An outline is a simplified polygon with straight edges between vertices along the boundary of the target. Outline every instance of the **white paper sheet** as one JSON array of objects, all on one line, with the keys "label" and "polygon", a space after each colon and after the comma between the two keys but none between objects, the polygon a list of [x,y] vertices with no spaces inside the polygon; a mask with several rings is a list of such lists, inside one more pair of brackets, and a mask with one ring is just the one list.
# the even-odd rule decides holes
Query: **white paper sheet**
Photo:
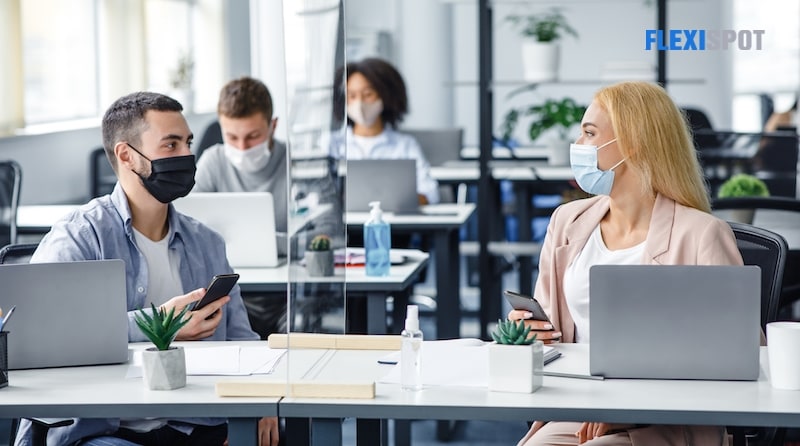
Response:
[{"label": "white paper sheet", "polygon": [[[184,347],[187,371],[187,375],[194,376],[208,375],[221,376],[237,376],[257,374],[270,374],[285,353],[286,349],[271,349],[265,346],[253,347],[227,346],[203,347]],[[142,351],[138,350],[133,352],[126,375],[127,378],[138,378],[142,376]]]}]

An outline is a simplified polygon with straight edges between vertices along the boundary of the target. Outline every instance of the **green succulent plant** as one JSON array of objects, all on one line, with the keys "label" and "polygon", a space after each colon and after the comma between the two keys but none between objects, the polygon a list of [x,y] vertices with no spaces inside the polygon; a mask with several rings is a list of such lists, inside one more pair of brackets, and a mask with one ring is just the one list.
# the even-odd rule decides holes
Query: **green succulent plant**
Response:
[{"label": "green succulent plant", "polygon": [[141,309],[134,316],[135,322],[148,339],[153,343],[158,350],[168,350],[171,344],[177,335],[178,331],[189,322],[191,316],[184,318],[190,306],[185,307],[176,315],[173,307],[168,310],[158,307],[151,303],[152,315]]},{"label": "green succulent plant", "polygon": [[331,240],[329,236],[325,235],[316,235],[311,241],[309,245],[309,251],[326,251],[330,250]]},{"label": "green succulent plant", "polygon": [[511,320],[498,320],[497,328],[491,333],[492,337],[497,344],[514,345],[529,345],[536,341],[536,334],[530,337],[527,336],[531,333],[531,329],[525,325],[524,320],[515,321]]},{"label": "green succulent plant", "polygon": [[766,197],[770,195],[767,186],[763,181],[752,175],[746,174],[736,174],[724,182],[721,186],[718,192],[718,197],[723,198],[752,196]]}]

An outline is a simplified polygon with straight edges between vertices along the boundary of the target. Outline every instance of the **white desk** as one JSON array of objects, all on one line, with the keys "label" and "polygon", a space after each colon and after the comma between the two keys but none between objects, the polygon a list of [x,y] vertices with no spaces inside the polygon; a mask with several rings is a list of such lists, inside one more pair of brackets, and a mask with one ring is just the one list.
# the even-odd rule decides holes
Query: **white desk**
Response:
[{"label": "white desk", "polygon": [[[117,365],[9,371],[9,387],[0,390],[0,418],[34,417],[49,418],[187,417],[214,417],[229,418],[229,438],[232,445],[256,445],[257,420],[265,416],[277,416],[279,398],[262,397],[244,398],[225,398],[216,396],[215,383],[222,378],[218,376],[187,376],[187,387],[171,391],[149,391],[140,378],[125,379],[128,364]],[[210,346],[212,342],[176,343],[182,345]],[[150,344],[131,344],[132,348],[144,348]]]},{"label": "white desk", "polygon": [[236,272],[240,275],[239,284],[242,292],[286,292],[289,283],[310,283],[335,286],[345,285],[348,295],[352,293],[367,296],[367,334],[381,334],[387,332],[385,302],[389,294],[405,290],[414,284],[423,267],[428,263],[429,255],[419,250],[405,249],[393,249],[392,253],[399,253],[407,259],[403,264],[390,266],[390,275],[383,277],[374,277],[366,276],[364,267],[335,268],[334,276],[326,277],[313,277],[308,275],[305,267],[294,263],[273,268],[237,268]]},{"label": "white desk", "polygon": [[[459,229],[475,211],[475,204],[443,204],[423,206],[421,215],[397,215],[385,212],[384,218],[390,224],[393,233],[418,231],[431,234],[436,251],[437,322],[437,337],[442,339],[459,337],[460,325],[460,280]],[[361,228],[369,218],[369,212],[346,212],[345,219],[348,228]]]},{"label": "white desk", "polygon": [[[375,398],[367,400],[284,398],[280,403],[279,411],[282,417],[306,417],[315,418],[312,424],[321,424],[320,429],[339,429],[339,418],[346,417],[365,419],[446,419],[471,420],[548,420],[670,424],[745,425],[800,427],[800,392],[772,389],[767,379],[766,348],[762,348],[761,360],[762,372],[758,381],[741,382],[727,381],[641,380],[610,379],[603,381],[545,376],[542,388],[531,394],[491,392],[483,388],[453,387],[428,387],[419,392],[403,392],[398,385],[377,384]],[[563,352],[563,357],[546,366],[545,370],[588,372],[588,345],[566,344],[556,347]],[[368,376],[379,376],[387,370],[375,362],[385,352],[375,352],[371,360],[365,352],[359,352],[363,357],[361,366],[354,368],[355,358],[347,363],[351,379]],[[329,379],[343,373],[332,364],[333,371],[321,375],[318,379]],[[328,444],[329,438],[314,438],[314,445]]]}]

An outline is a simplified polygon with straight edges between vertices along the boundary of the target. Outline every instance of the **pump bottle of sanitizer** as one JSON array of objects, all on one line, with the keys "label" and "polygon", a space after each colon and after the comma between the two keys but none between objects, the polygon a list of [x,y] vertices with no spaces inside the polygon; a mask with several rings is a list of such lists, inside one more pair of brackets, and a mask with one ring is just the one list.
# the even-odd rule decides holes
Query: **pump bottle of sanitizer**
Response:
[{"label": "pump bottle of sanitizer", "polygon": [[405,321],[405,328],[401,334],[401,386],[403,390],[411,390],[413,391],[422,389],[421,366],[421,359],[423,338],[423,334],[419,328],[418,306],[414,305],[408,305],[407,310],[407,315]]}]

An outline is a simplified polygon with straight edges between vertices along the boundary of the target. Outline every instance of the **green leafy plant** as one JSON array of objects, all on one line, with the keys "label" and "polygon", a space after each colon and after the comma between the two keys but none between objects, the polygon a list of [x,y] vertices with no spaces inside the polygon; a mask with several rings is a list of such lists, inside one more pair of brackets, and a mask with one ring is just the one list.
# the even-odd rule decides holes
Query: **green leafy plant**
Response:
[{"label": "green leafy plant", "polygon": [[572,126],[581,122],[582,117],[586,110],[586,106],[580,105],[572,99],[567,97],[560,100],[548,99],[543,103],[519,108],[512,108],[505,116],[502,125],[502,139],[507,143],[521,118],[533,118],[527,130],[531,141],[535,141],[545,131],[552,128],[558,129],[559,137],[563,140],[568,138],[568,132]]},{"label": "green leafy plant", "polygon": [[309,245],[309,251],[326,251],[330,250],[331,240],[329,236],[325,235],[316,235],[311,241]]},{"label": "green leafy plant", "polygon": [[525,325],[524,320],[515,321],[509,320],[498,320],[497,328],[491,333],[492,337],[497,344],[514,345],[529,345],[536,341],[536,334],[530,337],[527,336],[531,333],[531,329]]},{"label": "green leafy plant", "polygon": [[736,174],[724,182],[721,186],[718,192],[718,198],[724,198],[750,196],[756,196],[765,197],[770,195],[767,186],[763,181],[752,175],[746,174]]},{"label": "green leafy plant", "polygon": [[191,316],[184,318],[190,306],[185,307],[176,315],[174,311],[174,307],[168,310],[158,307],[151,303],[152,315],[141,309],[134,316],[136,324],[145,335],[155,346],[159,350],[168,350],[177,335],[178,331],[189,322]]},{"label": "green leafy plant", "polygon": [[554,8],[544,13],[539,14],[519,15],[510,15],[505,18],[515,26],[520,28],[521,35],[533,38],[540,42],[552,42],[558,40],[567,34],[578,37],[577,32],[567,22],[565,17],[559,9]]}]

